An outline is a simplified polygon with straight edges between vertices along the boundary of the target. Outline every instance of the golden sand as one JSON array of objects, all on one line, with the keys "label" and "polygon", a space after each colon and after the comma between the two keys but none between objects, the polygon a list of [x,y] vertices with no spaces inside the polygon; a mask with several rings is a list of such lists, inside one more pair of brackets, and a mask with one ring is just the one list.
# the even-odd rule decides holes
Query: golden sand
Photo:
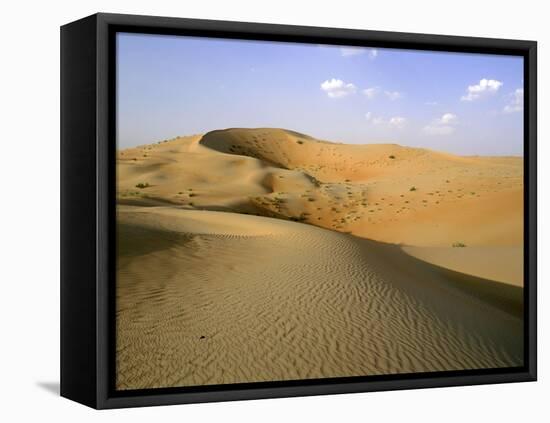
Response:
[{"label": "golden sand", "polygon": [[523,363],[522,278],[523,232],[523,170],[521,158],[464,157],[390,144],[350,145],[331,143],[281,129],[230,129],[119,151],[117,161],[119,254],[117,264],[117,388],[124,389],[197,385],[516,366]]}]

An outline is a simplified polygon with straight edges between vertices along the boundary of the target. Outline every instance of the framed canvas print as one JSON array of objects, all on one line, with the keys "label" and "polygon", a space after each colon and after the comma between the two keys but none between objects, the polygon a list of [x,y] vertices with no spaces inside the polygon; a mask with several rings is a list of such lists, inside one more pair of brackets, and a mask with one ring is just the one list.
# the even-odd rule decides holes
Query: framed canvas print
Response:
[{"label": "framed canvas print", "polygon": [[62,274],[61,279],[61,395],[96,408],[107,408],[536,380],[536,42],[106,14],[97,14],[61,27]]}]

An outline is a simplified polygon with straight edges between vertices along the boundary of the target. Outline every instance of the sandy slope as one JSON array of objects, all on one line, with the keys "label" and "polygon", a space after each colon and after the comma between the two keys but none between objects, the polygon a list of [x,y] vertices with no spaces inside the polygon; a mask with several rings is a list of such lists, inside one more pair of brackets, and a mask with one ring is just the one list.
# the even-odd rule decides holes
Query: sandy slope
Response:
[{"label": "sandy slope", "polygon": [[426,247],[418,247],[404,246],[403,251],[410,255],[419,259],[447,269],[472,275],[482,278],[502,282],[510,285],[523,287],[523,258],[524,252],[522,246],[474,246],[466,248]]},{"label": "sandy slope", "polygon": [[117,160],[119,253],[117,264],[117,386],[122,389],[296,379],[509,366],[522,364],[523,256],[523,171],[521,157],[464,157],[390,144],[348,145],[325,142],[288,130],[259,128],[222,130],[119,151]]},{"label": "sandy slope", "polygon": [[[430,246],[450,246],[456,242],[472,245],[522,245],[523,216],[523,167],[521,158],[460,157],[433,151],[390,144],[348,145],[331,143],[281,129],[231,129],[211,132],[203,136],[183,137],[165,142],[119,152],[119,201],[129,204],[172,204],[192,208],[235,211],[306,221],[315,225],[380,241],[400,244]],[[135,188],[140,181],[151,185],[142,189]]]},{"label": "sandy slope", "polygon": [[520,365],[522,361],[522,321],[513,305],[497,298],[473,285],[465,284],[402,252],[398,246],[379,243],[301,223],[239,214],[157,207],[118,206],[119,248],[117,294],[117,386],[122,389],[363,375]]},{"label": "sandy slope", "polygon": [[[512,267],[517,268],[523,244],[523,165],[520,157],[462,157],[424,149],[404,147],[393,144],[348,145],[326,142],[288,130],[264,128],[238,129],[211,131],[203,136],[180,137],[163,142],[121,151],[118,158],[118,200],[120,204],[147,205],[171,205],[191,209],[232,211],[300,221],[373,240],[402,245],[446,249],[446,254],[454,263],[466,263],[453,244],[462,243],[469,247],[485,247],[477,250],[480,261],[487,253],[487,261],[509,269],[507,260],[494,261],[502,247],[509,247],[519,252]],[[522,272],[498,272],[488,272],[498,276],[497,281],[522,284]],[[470,268],[465,266],[454,270],[470,272]],[[520,275],[511,282],[509,274]],[[147,183],[145,188],[137,188],[138,183]],[[423,253],[415,256],[425,258],[429,254]]]}]

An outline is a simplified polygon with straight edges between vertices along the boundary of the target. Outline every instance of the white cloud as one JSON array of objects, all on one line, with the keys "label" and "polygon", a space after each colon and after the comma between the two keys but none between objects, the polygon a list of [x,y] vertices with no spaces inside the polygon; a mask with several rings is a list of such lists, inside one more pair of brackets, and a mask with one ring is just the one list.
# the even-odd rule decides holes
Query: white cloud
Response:
[{"label": "white cloud", "polygon": [[451,113],[445,113],[440,117],[434,120],[428,125],[423,128],[423,132],[429,135],[449,135],[455,132],[456,126],[458,123],[458,118],[455,114]]},{"label": "white cloud", "polygon": [[367,112],[365,115],[366,120],[374,125],[379,126],[384,126],[398,128],[402,128],[407,124],[407,119],[403,117],[399,116],[392,117],[386,120],[382,117],[378,116],[375,117],[371,112]]},{"label": "white cloud", "polygon": [[389,123],[391,125],[398,128],[402,128],[406,123],[406,119],[404,117],[396,116],[398,117],[394,117],[390,118]]},{"label": "white cloud", "polygon": [[503,110],[504,113],[510,113],[519,112],[523,111],[524,103],[524,90],[521,88],[517,88],[511,95],[512,98],[509,104],[506,105]]},{"label": "white cloud", "polygon": [[[378,96],[378,94],[382,92],[381,88],[379,87],[372,87],[362,90],[362,92],[368,99],[372,99]],[[383,92],[384,94],[389,100],[394,101],[399,99],[403,97],[403,93],[396,91],[387,91],[387,90]]]},{"label": "white cloud", "polygon": [[480,80],[478,84],[468,86],[467,93],[461,97],[461,101],[473,101],[479,99],[484,96],[496,93],[500,88],[503,84],[502,82],[497,80],[484,78]]},{"label": "white cloud", "polygon": [[452,113],[445,113],[442,117],[437,120],[439,124],[444,125],[452,124],[456,124],[458,121],[458,119],[456,115]]},{"label": "white cloud", "polygon": [[324,81],[320,86],[322,90],[326,92],[329,98],[340,98],[352,94],[356,93],[356,88],[354,84],[350,83],[346,83],[339,79],[332,78],[332,79]]},{"label": "white cloud", "polygon": [[428,125],[423,128],[423,132],[429,135],[448,135],[454,133],[456,127],[444,125]]},{"label": "white cloud", "polygon": [[341,47],[340,50],[341,56],[346,57],[361,55],[365,53],[365,49],[358,47]]},{"label": "white cloud", "polygon": [[361,92],[369,99],[371,99],[375,97],[380,91],[381,90],[377,87],[372,87],[370,88],[365,89]]},{"label": "white cloud", "polygon": [[385,91],[385,94],[389,100],[393,101],[398,99],[402,98],[402,93],[401,93],[397,91]]},{"label": "white cloud", "polygon": [[368,48],[362,47],[341,47],[340,49],[340,53],[342,57],[348,57],[361,55],[366,54],[371,59],[375,59],[378,55],[378,51],[375,49]]}]

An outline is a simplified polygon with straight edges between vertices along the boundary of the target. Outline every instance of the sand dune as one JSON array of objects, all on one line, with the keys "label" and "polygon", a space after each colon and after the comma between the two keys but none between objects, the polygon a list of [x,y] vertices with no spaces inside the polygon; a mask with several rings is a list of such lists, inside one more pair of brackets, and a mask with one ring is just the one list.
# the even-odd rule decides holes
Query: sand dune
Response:
[{"label": "sand dune", "polygon": [[[170,204],[191,208],[243,212],[302,221],[322,227],[384,242],[408,245],[435,246],[450,246],[454,243],[482,246],[517,246],[523,244],[523,170],[521,158],[461,157],[424,149],[404,147],[392,144],[350,145],[330,143],[282,129],[231,129],[211,132],[203,136],[183,137],[166,142],[119,152],[119,201],[126,204],[156,205]],[[140,182],[151,185],[143,189],[135,188]]]},{"label": "sand dune", "polygon": [[312,226],[275,219],[229,213],[184,210],[171,208],[120,206],[118,210],[120,246],[117,289],[117,386],[122,389],[400,373],[521,365],[522,361],[522,320],[511,311],[491,305],[470,291],[465,291],[443,275],[433,271],[429,265],[404,254],[399,248]]},{"label": "sand dune", "polygon": [[124,389],[465,369],[522,365],[523,357],[523,270],[523,165],[520,157],[462,157],[435,151],[389,144],[349,145],[321,141],[286,129],[232,129],[173,139],[117,152],[118,249],[117,279],[117,387]]},{"label": "sand dune", "polygon": [[522,246],[504,246],[498,247],[488,246],[462,248],[436,247],[416,247],[404,246],[403,251],[412,256],[432,264],[451,270],[465,273],[482,278],[497,281],[514,286],[523,287],[523,256],[524,252]]}]

